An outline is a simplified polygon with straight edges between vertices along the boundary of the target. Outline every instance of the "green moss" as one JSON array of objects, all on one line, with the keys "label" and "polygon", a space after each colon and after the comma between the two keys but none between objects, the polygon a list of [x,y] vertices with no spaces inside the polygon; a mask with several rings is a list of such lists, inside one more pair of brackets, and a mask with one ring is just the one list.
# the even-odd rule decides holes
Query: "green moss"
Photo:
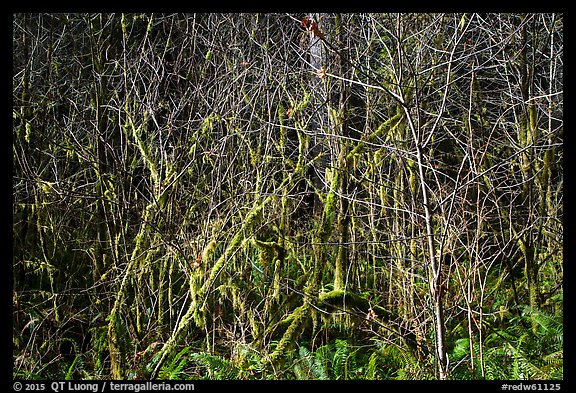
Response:
[{"label": "green moss", "polygon": [[279,258],[275,262],[273,279],[272,290],[271,298],[275,301],[278,302],[280,299],[281,284],[280,286],[281,275],[280,274],[282,266],[282,262]]},{"label": "green moss", "polygon": [[282,338],[278,343],[274,351],[269,355],[269,361],[274,364],[279,360],[280,356],[287,352],[296,341],[303,330],[305,321],[309,315],[310,307],[309,303],[305,303],[294,310],[290,316],[284,319],[284,321],[280,323],[289,324]]},{"label": "green moss", "polygon": [[537,124],[538,120],[537,109],[536,105],[532,104],[528,106],[528,110],[530,127],[530,140],[526,141],[529,143],[534,143],[534,142],[537,138],[537,136],[535,135],[538,130]]},{"label": "green moss", "polygon": [[270,264],[270,262],[274,256],[275,255],[274,248],[272,245],[268,245],[263,242],[253,239],[254,244],[256,245],[259,250],[259,261],[260,265],[267,269]]},{"label": "green moss", "polygon": [[202,261],[205,263],[210,260],[214,253],[217,246],[217,242],[215,240],[211,240],[202,252]]},{"label": "green moss", "polygon": [[332,180],[330,190],[326,197],[321,224],[317,233],[318,238],[323,242],[327,241],[330,236],[331,235],[336,214],[336,207],[337,199],[336,190],[339,190],[341,176],[339,170],[333,170],[332,173]]},{"label": "green moss", "polygon": [[369,304],[367,300],[359,295],[349,291],[339,290],[333,290],[333,291],[321,293],[319,297],[320,302],[319,306],[330,312],[339,311],[359,311],[365,313],[369,312]]},{"label": "green moss", "polygon": [[295,116],[302,112],[308,106],[310,102],[311,94],[310,92],[305,92],[305,94],[303,100],[295,105],[292,112],[292,116]]},{"label": "green moss", "polygon": [[129,340],[127,329],[122,318],[117,313],[113,313],[107,318],[109,322],[108,329],[108,345],[110,356],[110,363],[112,378],[115,379],[123,379],[126,368],[127,361],[126,358],[126,354],[131,352],[130,343],[130,338]]}]

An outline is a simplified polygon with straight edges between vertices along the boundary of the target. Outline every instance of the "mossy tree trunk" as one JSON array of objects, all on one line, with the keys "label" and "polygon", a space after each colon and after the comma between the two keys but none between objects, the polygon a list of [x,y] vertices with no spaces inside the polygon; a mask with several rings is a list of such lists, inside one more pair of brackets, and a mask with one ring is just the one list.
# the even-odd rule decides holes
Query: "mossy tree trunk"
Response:
[{"label": "mossy tree trunk", "polygon": [[[349,124],[351,112],[362,108],[352,108],[350,101],[350,83],[338,79],[331,87],[330,95],[333,99],[335,107],[332,111],[331,122],[331,127],[339,145],[340,156],[336,164],[336,171],[340,171],[340,182],[338,186],[339,206],[337,218],[337,225],[339,240],[334,271],[334,290],[342,290],[345,286],[345,274],[349,271],[350,257],[350,224],[351,218],[349,212],[349,183],[350,173],[354,171],[354,156],[349,156],[349,145],[354,142],[349,141],[350,135]],[[335,17],[335,34],[337,50],[335,57],[335,63],[338,75],[347,79],[352,79],[350,64],[348,57],[347,48],[349,43],[344,33],[347,29],[342,15],[338,14]]]},{"label": "mossy tree trunk", "polygon": [[[521,48],[518,59],[518,65],[521,97],[523,102],[521,111],[519,115],[518,134],[518,143],[521,150],[520,159],[520,166],[522,177],[522,189],[520,197],[521,209],[525,210],[527,214],[525,225],[529,230],[525,231],[515,228],[519,236],[517,240],[524,264],[524,272],[528,293],[529,305],[538,310],[541,306],[538,253],[534,250],[540,246],[538,233],[542,227],[542,223],[535,222],[532,218],[536,212],[546,206],[546,191],[536,193],[536,187],[546,181],[546,176],[536,175],[541,171],[536,145],[540,138],[539,122],[537,109],[534,97],[535,54],[531,53],[534,49],[535,43],[530,36],[528,23],[522,23],[520,30],[519,44]],[[537,329],[537,324],[533,323],[533,328]]]}]

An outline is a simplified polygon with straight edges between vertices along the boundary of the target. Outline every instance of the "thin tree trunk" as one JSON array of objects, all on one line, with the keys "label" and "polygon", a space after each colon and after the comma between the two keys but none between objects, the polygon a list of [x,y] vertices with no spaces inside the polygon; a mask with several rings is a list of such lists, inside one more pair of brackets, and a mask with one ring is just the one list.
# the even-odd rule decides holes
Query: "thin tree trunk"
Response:
[{"label": "thin tree trunk", "polygon": [[[345,81],[340,80],[336,82],[334,90],[329,93],[332,96],[338,96],[338,101],[335,113],[331,118],[333,131],[345,138],[339,139],[341,152],[337,170],[341,171],[341,179],[339,191],[340,208],[338,215],[338,227],[340,238],[335,264],[334,283],[334,290],[340,290],[344,289],[345,283],[344,276],[349,264],[349,233],[350,217],[348,212],[349,206],[348,196],[349,180],[349,174],[352,169],[348,157],[348,143],[349,130],[348,119],[349,107],[348,102],[350,93]],[[348,77],[349,65],[345,48],[343,33],[343,22],[340,14],[336,14],[335,25],[336,37],[339,51],[336,56],[336,62],[339,75],[344,77]]]},{"label": "thin tree trunk", "polygon": [[[324,176],[329,165],[330,159],[330,152],[326,138],[324,135],[329,121],[327,110],[317,110],[311,122],[310,129],[316,133],[312,139],[313,146],[312,151],[313,157],[321,156],[316,162],[312,175],[312,180],[315,190],[314,205],[313,210],[316,216],[321,216],[323,209],[323,204],[319,194],[325,190],[325,183]],[[325,104],[327,94],[324,80],[320,76],[319,71],[323,69],[326,65],[326,50],[321,38],[309,31],[310,41],[308,49],[309,57],[309,62],[313,73],[311,79],[312,98],[311,102],[315,109]],[[327,20],[326,14],[311,13],[307,17],[316,23],[319,29],[322,27],[319,26],[321,20]]]}]

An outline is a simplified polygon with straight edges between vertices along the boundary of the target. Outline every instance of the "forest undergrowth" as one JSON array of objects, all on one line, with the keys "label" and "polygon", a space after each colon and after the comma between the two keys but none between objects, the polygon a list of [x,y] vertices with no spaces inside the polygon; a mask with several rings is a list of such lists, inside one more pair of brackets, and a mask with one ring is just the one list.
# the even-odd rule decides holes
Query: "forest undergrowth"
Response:
[{"label": "forest undergrowth", "polygon": [[13,14],[13,377],[18,379],[171,380],[223,379],[256,380],[424,380],[465,379],[563,380],[563,14],[414,14],[84,14]]}]

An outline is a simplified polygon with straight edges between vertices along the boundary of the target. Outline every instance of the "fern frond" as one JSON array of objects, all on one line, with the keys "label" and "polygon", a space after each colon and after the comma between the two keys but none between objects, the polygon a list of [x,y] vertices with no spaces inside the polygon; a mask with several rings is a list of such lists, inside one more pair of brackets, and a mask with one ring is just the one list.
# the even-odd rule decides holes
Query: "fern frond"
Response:
[{"label": "fern frond", "polygon": [[557,335],[562,333],[563,329],[563,325],[561,320],[559,317],[551,315],[543,311],[534,308],[529,306],[525,306],[522,315],[525,317],[529,318],[537,324],[540,328],[541,334],[546,335]]},{"label": "fern frond", "polygon": [[239,375],[239,371],[231,361],[221,358],[221,357],[204,352],[200,352],[191,354],[190,358],[207,371],[207,377],[210,379],[224,380],[225,379],[234,379]]},{"label": "fern frond", "polygon": [[329,348],[327,346],[323,346],[313,353],[310,352],[305,346],[301,346],[298,351],[299,361],[294,365],[293,370],[297,379],[311,380],[309,379],[318,380],[325,380],[329,379],[327,369]]},{"label": "fern frond", "polygon": [[465,357],[470,355],[470,340],[467,338],[461,338],[456,340],[454,347],[452,351],[451,358],[455,360],[459,360]]},{"label": "fern frond", "polygon": [[185,368],[189,361],[187,355],[190,350],[190,347],[186,347],[179,352],[168,362],[164,365],[162,367],[158,374],[161,379],[172,380],[183,379],[181,374],[183,369]]},{"label": "fern frond", "polygon": [[76,355],[69,368],[65,376],[65,380],[70,380],[74,379],[73,375],[75,367],[79,359],[79,357],[80,356]]},{"label": "fern frond", "polygon": [[296,363],[293,367],[293,371],[295,376],[297,380],[306,380],[308,379],[307,375],[302,368],[299,363]]},{"label": "fern frond", "polygon": [[326,371],[326,367],[324,365],[322,361],[323,359],[320,357],[314,356],[312,364],[313,364],[312,368],[312,372],[316,380],[325,380],[329,379]]},{"label": "fern frond", "polygon": [[302,380],[306,380],[311,379],[311,370],[312,368],[310,352],[305,346],[301,346],[298,351],[298,355],[299,359],[293,368],[297,379]]},{"label": "fern frond", "polygon": [[334,379],[349,379],[348,370],[348,360],[350,353],[350,349],[347,341],[345,340],[337,339],[335,345],[336,349],[332,360],[332,364]]},{"label": "fern frond", "polygon": [[365,376],[367,380],[368,379],[372,380],[377,379],[376,369],[377,367],[378,359],[379,357],[378,352],[374,352],[370,355],[369,360],[366,368],[366,372]]}]

